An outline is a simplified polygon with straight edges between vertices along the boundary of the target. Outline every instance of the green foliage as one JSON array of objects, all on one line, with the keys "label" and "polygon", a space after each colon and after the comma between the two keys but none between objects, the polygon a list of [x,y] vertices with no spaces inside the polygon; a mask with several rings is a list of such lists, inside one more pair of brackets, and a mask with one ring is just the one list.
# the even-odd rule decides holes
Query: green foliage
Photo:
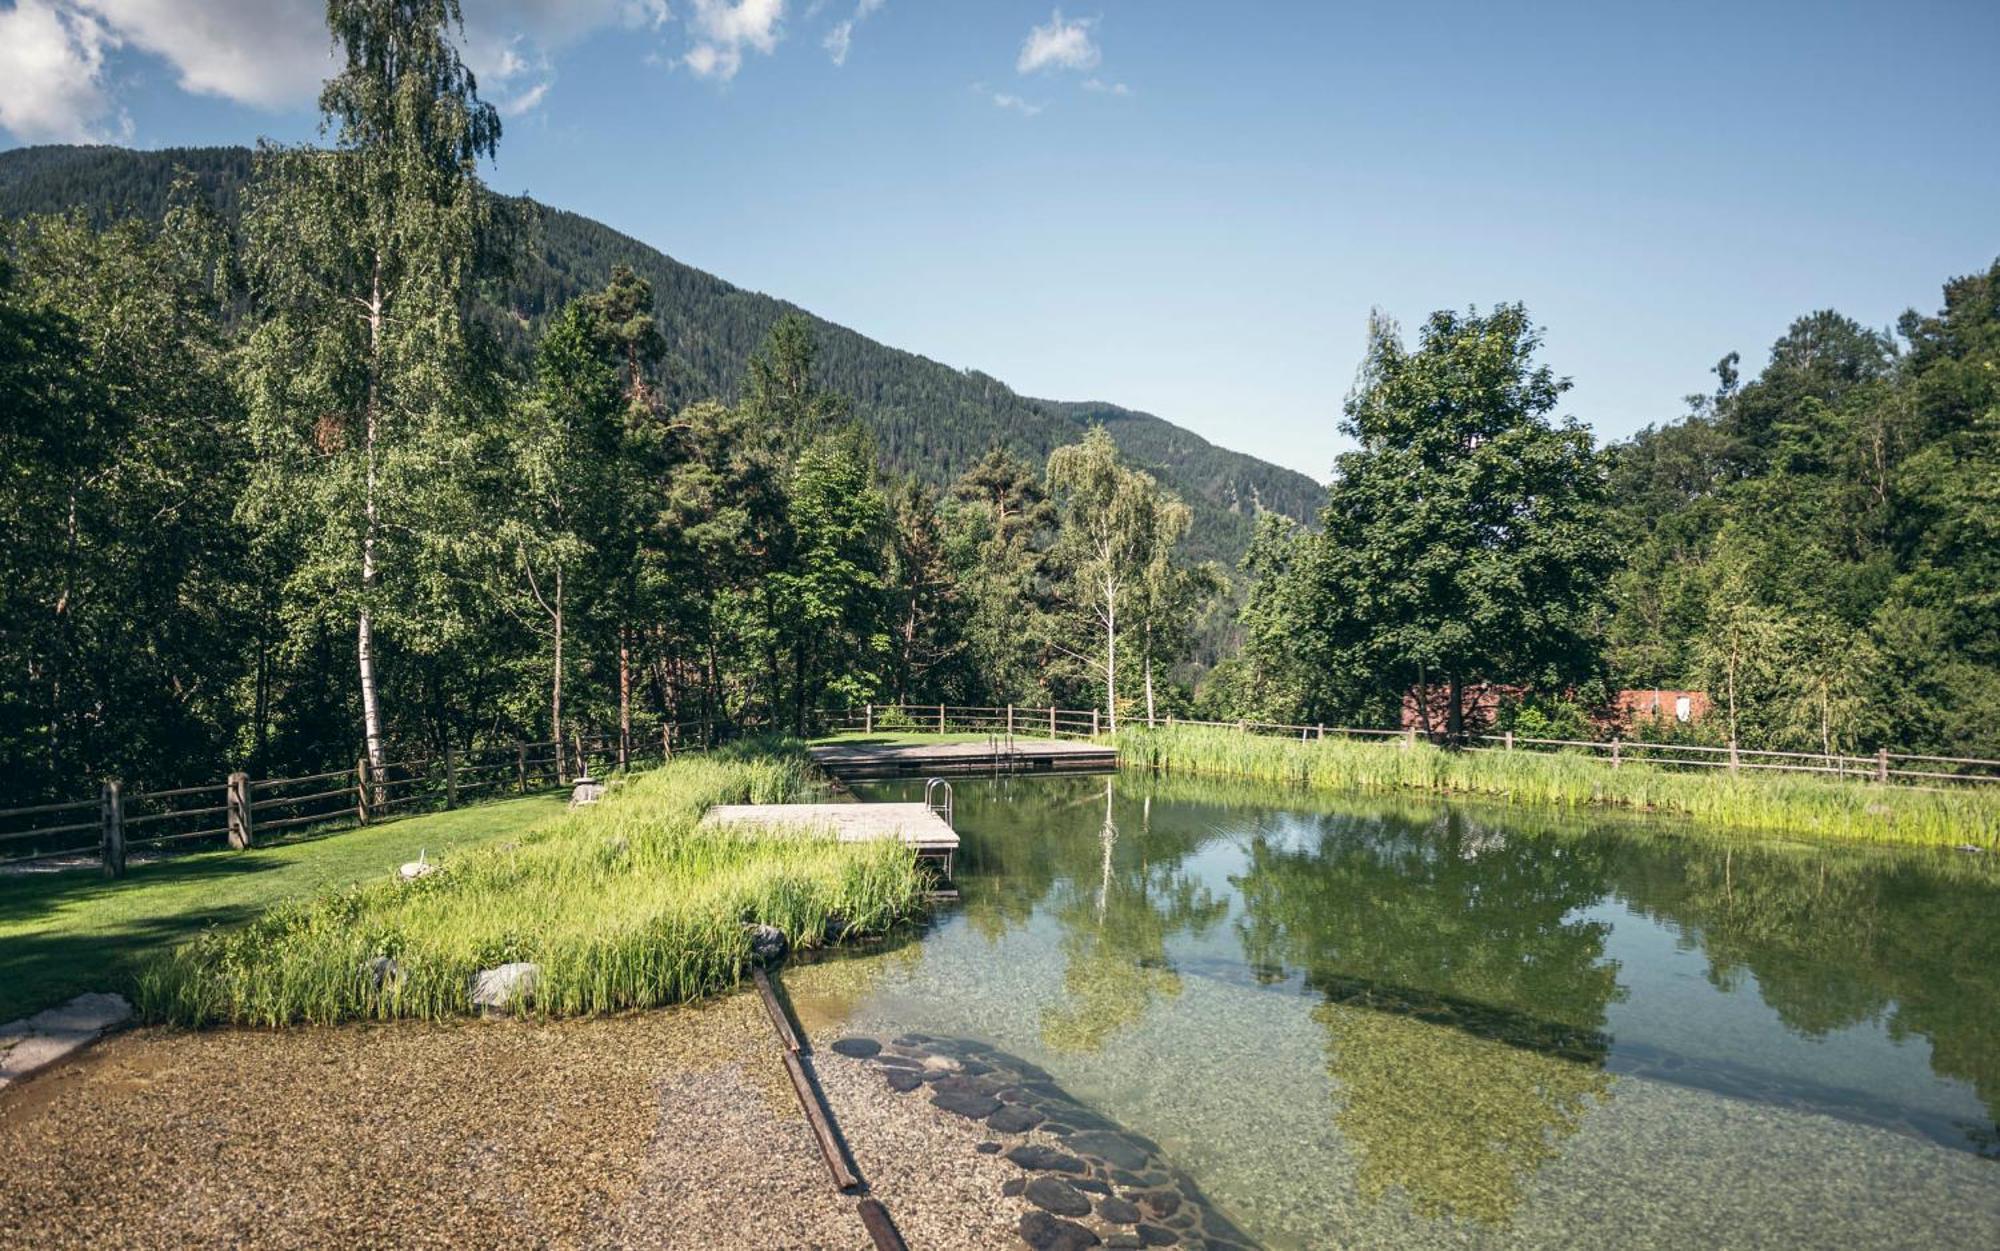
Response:
[{"label": "green foliage", "polygon": [[680,759],[511,843],[446,857],[433,874],[408,883],[389,877],[276,907],[241,929],[212,931],[157,958],[138,977],[139,1010],[147,1019],[188,1025],[322,1023],[353,1019],[440,1018],[470,1013],[473,979],[482,968],[522,959],[540,966],[531,1008],[538,1015],[569,1016],[685,1002],[730,988],[750,963],[746,923],[773,924],[800,950],[820,946],[836,920],[847,934],[878,934],[921,911],[926,877],[903,848],[892,842],[848,844],[808,831],[739,832],[701,828],[698,818],[713,803],[786,801],[805,786],[801,757],[745,754]]}]

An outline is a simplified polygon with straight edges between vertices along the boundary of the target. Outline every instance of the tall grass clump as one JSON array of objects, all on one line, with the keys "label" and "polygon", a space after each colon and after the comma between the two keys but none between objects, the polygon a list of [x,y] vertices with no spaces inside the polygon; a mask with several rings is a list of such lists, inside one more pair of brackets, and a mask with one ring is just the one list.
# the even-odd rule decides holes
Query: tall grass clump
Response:
[{"label": "tall grass clump", "polygon": [[1615,769],[1605,760],[1576,753],[1450,751],[1422,743],[1370,742],[1331,738],[1309,742],[1253,735],[1227,729],[1178,727],[1120,731],[1120,763],[1164,773],[1232,776],[1311,788],[1397,790],[1476,794],[1517,802],[1559,806],[1608,805],[1687,816],[1714,827],[1909,844],[2000,848],[2000,793],[1976,790],[1934,790],[1774,773],[1732,774],[1719,770],[1677,770],[1630,760]]},{"label": "tall grass clump", "polygon": [[450,858],[416,881],[402,882],[386,864],[382,880],[278,906],[244,927],[210,932],[153,959],[138,977],[139,1010],[146,1019],[190,1025],[320,1023],[359,1019],[444,1018],[473,1012],[472,987],[478,971],[518,960],[539,966],[529,1012],[554,1017],[689,1002],[735,985],[750,964],[747,924],[775,925],[795,948],[812,948],[839,934],[878,934],[922,910],[928,873],[894,842],[841,844],[822,831],[759,832],[703,828],[699,817],[714,803],[779,802],[803,797],[809,786],[800,757],[737,752],[678,760],[619,788],[596,805],[566,813],[514,843],[485,847]]}]

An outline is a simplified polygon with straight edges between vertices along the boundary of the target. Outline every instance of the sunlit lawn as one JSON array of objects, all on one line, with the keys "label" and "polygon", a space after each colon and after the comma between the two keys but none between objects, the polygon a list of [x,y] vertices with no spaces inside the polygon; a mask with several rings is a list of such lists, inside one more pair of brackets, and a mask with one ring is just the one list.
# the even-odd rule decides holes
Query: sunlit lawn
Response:
[{"label": "sunlit lawn", "polygon": [[392,874],[400,864],[426,853],[432,857],[523,833],[564,810],[564,795],[552,793],[414,817],[367,828],[339,830],[245,851],[214,851],[134,865],[123,881],[107,882],[96,868],[0,876],[0,1023],[91,990],[116,990],[129,995],[139,959],[162,946],[188,938],[206,926],[240,924],[282,899]]}]

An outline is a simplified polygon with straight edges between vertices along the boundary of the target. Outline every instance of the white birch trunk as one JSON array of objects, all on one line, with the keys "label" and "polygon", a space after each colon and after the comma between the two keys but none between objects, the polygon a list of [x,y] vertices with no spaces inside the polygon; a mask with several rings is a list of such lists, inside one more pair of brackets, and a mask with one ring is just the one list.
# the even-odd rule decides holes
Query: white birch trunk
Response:
[{"label": "white birch trunk", "polygon": [[[380,378],[383,307],[379,256],[376,261],[368,308],[369,358],[364,440],[364,523],[361,570],[361,602],[357,617],[357,651],[362,700],[366,752],[374,778],[384,776],[385,758],[370,600],[378,577],[375,552],[378,522],[377,493],[377,445],[379,434]],[[374,803],[379,806],[384,796],[378,787]]]}]

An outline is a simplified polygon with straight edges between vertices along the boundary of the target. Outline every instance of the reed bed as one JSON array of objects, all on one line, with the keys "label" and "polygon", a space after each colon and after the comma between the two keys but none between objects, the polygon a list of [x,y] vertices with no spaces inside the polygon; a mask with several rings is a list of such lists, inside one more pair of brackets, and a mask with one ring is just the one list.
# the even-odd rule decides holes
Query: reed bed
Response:
[{"label": "reed bed", "polygon": [[802,797],[810,786],[801,757],[739,751],[676,761],[620,787],[600,803],[562,815],[513,843],[489,846],[449,858],[428,875],[407,883],[394,876],[280,905],[242,928],[211,931],[156,958],[139,972],[138,1007],[145,1019],[189,1025],[275,1025],[397,1018],[439,1019],[473,1013],[472,986],[478,971],[518,960],[539,966],[529,1013],[544,1016],[584,1015],[691,1001],[734,986],[751,962],[746,924],[775,925],[796,949],[819,946],[832,936],[878,934],[921,911],[928,879],[906,850],[893,843],[840,844],[825,832],[756,833],[701,828],[699,817],[713,803],[780,802]]},{"label": "reed bed", "polygon": [[1512,802],[1569,807],[1607,805],[1686,816],[1714,827],[1916,845],[2000,848],[2000,794],[1974,790],[1923,790],[1865,782],[1770,774],[1734,775],[1718,770],[1688,772],[1628,761],[1615,770],[1607,761],[1577,753],[1451,751],[1420,743],[1410,746],[1329,738],[1307,742],[1252,735],[1226,729],[1179,726],[1161,729],[1129,728],[1119,734],[1121,763],[1163,773],[1232,776],[1312,788],[1422,791],[1484,795]]}]

